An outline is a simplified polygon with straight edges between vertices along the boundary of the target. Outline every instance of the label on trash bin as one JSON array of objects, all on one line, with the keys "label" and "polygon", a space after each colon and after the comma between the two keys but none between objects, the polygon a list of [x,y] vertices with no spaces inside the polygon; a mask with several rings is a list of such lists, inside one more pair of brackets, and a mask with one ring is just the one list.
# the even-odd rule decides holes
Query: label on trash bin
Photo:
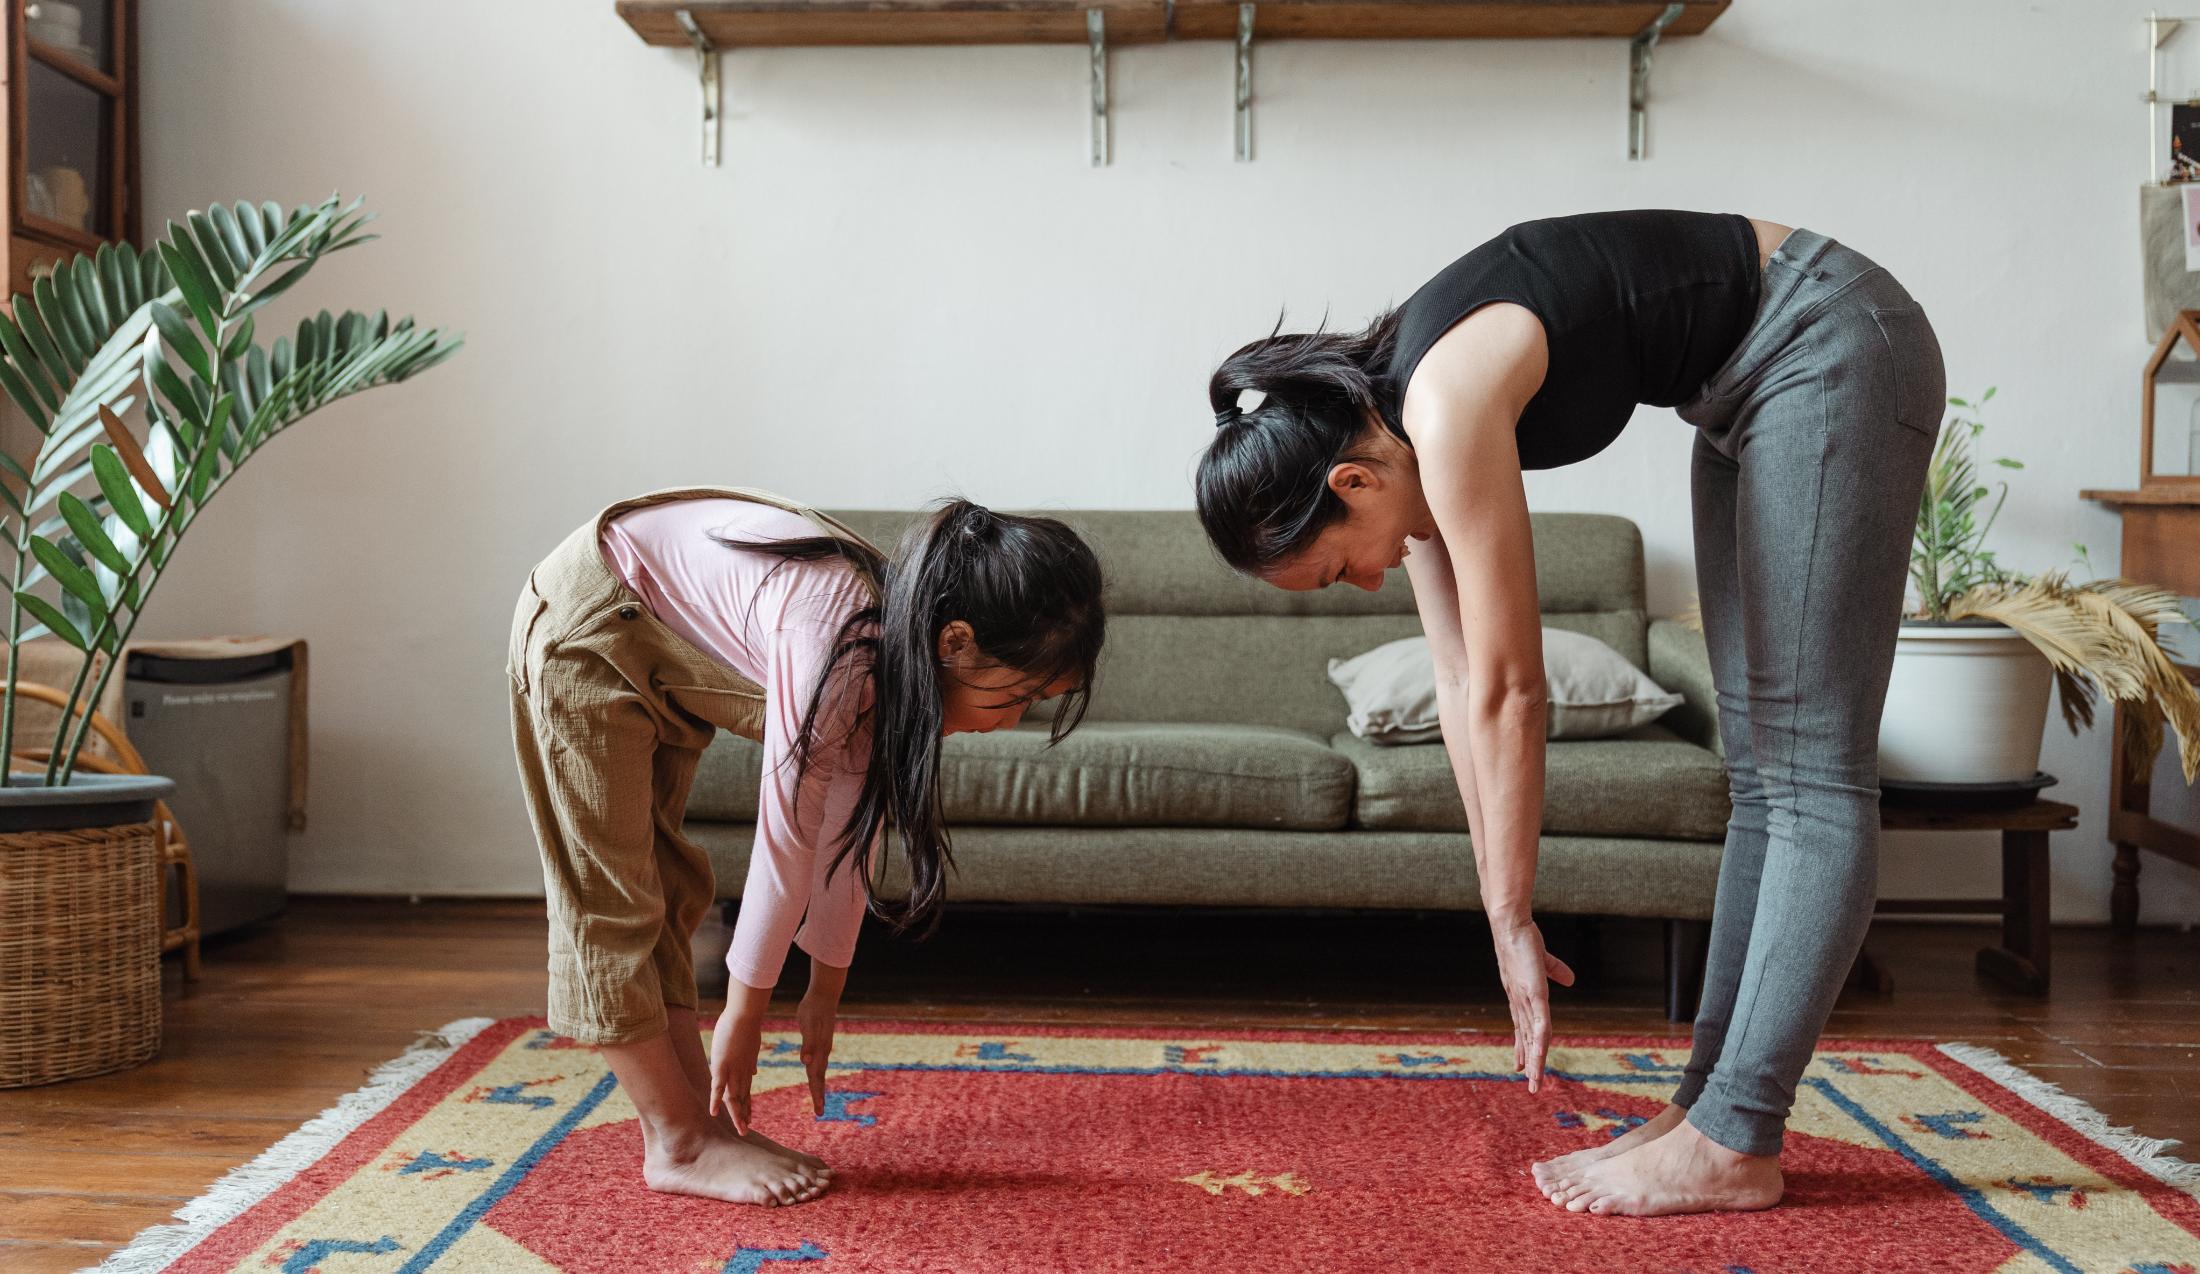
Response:
[{"label": "label on trash bin", "polygon": [[159,699],[162,707],[198,706],[217,704],[273,701],[279,697],[276,691],[264,690],[215,691],[181,694],[163,692]]}]

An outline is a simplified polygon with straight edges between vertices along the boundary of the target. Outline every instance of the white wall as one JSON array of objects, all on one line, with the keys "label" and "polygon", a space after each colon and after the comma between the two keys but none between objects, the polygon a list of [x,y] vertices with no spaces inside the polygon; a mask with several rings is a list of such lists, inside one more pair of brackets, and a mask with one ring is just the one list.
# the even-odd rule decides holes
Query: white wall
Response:
[{"label": "white wall", "polygon": [[[2008,560],[2059,565],[2076,539],[2114,566],[2117,522],[2075,492],[2134,480],[2140,317],[2136,215],[2144,44],[2140,3],[1740,0],[1709,34],[1659,52],[1650,162],[1624,159],[1625,47],[1620,41],[1279,44],[1258,49],[1257,163],[1230,161],[1230,53],[1219,42],[1129,49],[1114,57],[1115,165],[1087,168],[1081,48],[752,51],[728,55],[723,167],[699,166],[693,58],[640,45],[603,0],[161,0],[144,6],[144,174],[153,221],[219,199],[367,194],[386,239],[323,267],[304,292],[317,306],[401,309],[470,333],[467,351],[419,382],[329,409],[258,459],[195,533],[156,608],[157,632],[294,631],[314,643],[312,820],[292,877],[301,891],[534,892],[540,884],[508,753],[501,659],[511,600],[526,568],[590,511],[623,494],[690,480],[759,483],[829,505],[908,505],[954,488],[999,505],[1181,507],[1209,422],[1203,383],[1214,362],[1276,316],[1357,322],[1511,220],[1592,209],[1661,206],[1737,211],[1833,233],[1893,269],[1933,314],[1956,392],[1999,385],[1989,449],[2025,458],[1999,537]],[[1536,508],[1621,512],[1645,527],[1657,610],[1678,610],[1690,597],[1686,425],[1647,408],[1616,446],[1590,463],[1529,480]],[[2105,916],[2107,743],[2055,728],[2045,763],[2087,813],[2082,831],[2056,838],[2058,917]],[[1992,892],[1992,843],[1927,838],[1888,845],[1886,893]],[[2187,923],[2200,913],[2200,876],[2150,859],[2146,916]]]}]

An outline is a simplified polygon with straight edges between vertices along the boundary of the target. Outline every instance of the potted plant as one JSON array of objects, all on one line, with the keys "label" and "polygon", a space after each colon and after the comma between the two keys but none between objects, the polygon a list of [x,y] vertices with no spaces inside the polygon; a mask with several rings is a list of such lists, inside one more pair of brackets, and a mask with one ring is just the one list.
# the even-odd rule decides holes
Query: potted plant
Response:
[{"label": "potted plant", "polygon": [[[2058,690],[2064,719],[2073,732],[2092,723],[2095,690],[2123,704],[2128,760],[2141,774],[2150,771],[2167,723],[2179,737],[2185,780],[2200,776],[2200,697],[2171,662],[2157,639],[2161,625],[2189,622],[2175,594],[2121,578],[2074,583],[2064,570],[2028,577],[2002,566],[1984,545],[2007,495],[2007,483],[1990,484],[1980,477],[1973,447],[1984,428],[1978,412],[1994,396],[1991,388],[1974,403],[1951,397],[1957,412],[1938,440],[1921,502],[1909,568],[1915,603],[1903,620],[1880,736],[1881,778],[1901,783],[2022,784],[2036,775],[2051,684]],[[1999,468],[2022,469],[2015,460],[1996,459]]]},{"label": "potted plant", "polygon": [[[0,1087],[117,1070],[146,1060],[158,1048],[161,887],[153,806],[173,785],[158,777],[80,773],[78,763],[98,700],[181,537],[242,464],[278,433],[334,400],[414,376],[455,353],[459,339],[380,314],[318,312],[266,346],[258,341],[254,316],[330,254],[368,242],[368,214],[334,199],[298,209],[244,203],[192,213],[146,252],[115,243],[63,263],[0,316],[0,385],[36,432],[22,449],[0,448],[0,536],[9,550],[8,667],[0,710],[0,754],[11,761],[8,783],[0,788]],[[19,657],[24,643],[49,634],[80,654],[52,738],[23,738]]]}]

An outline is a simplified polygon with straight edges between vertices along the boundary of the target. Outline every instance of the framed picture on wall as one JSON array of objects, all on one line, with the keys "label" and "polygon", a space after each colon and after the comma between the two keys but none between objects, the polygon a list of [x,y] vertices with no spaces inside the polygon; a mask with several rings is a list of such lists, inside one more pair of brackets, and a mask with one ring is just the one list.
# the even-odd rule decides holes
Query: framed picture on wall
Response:
[{"label": "framed picture on wall", "polygon": [[2172,105],[2169,144],[2169,164],[2167,180],[2171,182],[2200,181],[2200,102]]}]

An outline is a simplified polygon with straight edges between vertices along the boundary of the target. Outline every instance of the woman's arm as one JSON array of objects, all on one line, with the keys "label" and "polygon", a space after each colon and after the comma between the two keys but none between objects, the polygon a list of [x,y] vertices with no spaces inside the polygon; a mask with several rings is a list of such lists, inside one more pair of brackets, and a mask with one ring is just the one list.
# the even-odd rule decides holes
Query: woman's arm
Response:
[{"label": "woman's arm", "polygon": [[1405,563],[1433,661],[1439,722],[1444,746],[1464,805],[1471,840],[1477,845],[1484,844],[1481,807],[1474,774],[1464,696],[1468,675],[1468,658],[1462,632],[1458,594],[1452,567],[1440,536],[1412,546]]},{"label": "woman's arm", "polygon": [[1515,1019],[1517,1060],[1536,1090],[1550,1034],[1546,978],[1570,985],[1572,972],[1545,952],[1531,912],[1543,804],[1546,699],[1532,537],[1514,430],[1521,411],[1542,381],[1547,356],[1540,322],[1523,308],[1502,303],[1478,311],[1446,334],[1419,364],[1403,413],[1442,550],[1422,569],[1438,586],[1423,612],[1443,612],[1430,627],[1431,654],[1438,659],[1438,707],[1447,740],[1462,737],[1464,747],[1447,742],[1467,810],[1481,891]]}]

